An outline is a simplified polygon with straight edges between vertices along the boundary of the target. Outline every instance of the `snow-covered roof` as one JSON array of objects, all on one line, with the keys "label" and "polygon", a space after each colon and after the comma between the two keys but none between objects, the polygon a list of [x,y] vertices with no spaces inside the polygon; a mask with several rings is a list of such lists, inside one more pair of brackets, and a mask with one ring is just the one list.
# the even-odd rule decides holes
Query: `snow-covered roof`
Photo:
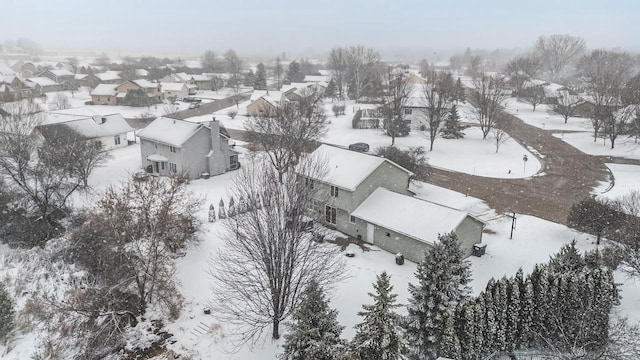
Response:
[{"label": "snow-covered roof", "polygon": [[70,128],[79,134],[87,138],[94,138],[128,133],[134,130],[119,113],[106,115],[96,115],[88,116],[57,113],[48,113],[43,123],[43,126],[56,125],[63,125]]},{"label": "snow-covered roof", "polygon": [[118,85],[116,84],[99,84],[91,91],[91,95],[100,96],[114,96],[118,93],[116,89]]},{"label": "snow-covered roof", "polygon": [[212,78],[212,76],[204,75],[205,74],[198,75],[200,74],[198,74],[191,75],[191,77],[194,81],[201,81],[199,82],[206,81],[210,81]]},{"label": "snow-covered roof", "polygon": [[35,84],[37,84],[41,86],[45,86],[58,85],[56,82],[46,77],[34,77],[30,78],[27,78],[26,81]]},{"label": "snow-covered roof", "polygon": [[17,77],[16,75],[0,75],[0,83],[7,83],[9,84],[13,82]]},{"label": "snow-covered roof", "polygon": [[143,88],[156,88],[158,84],[156,83],[150,82],[149,80],[143,79],[138,79],[130,81]]},{"label": "snow-covered roof", "polygon": [[467,213],[412,197],[396,193],[383,188],[378,188],[353,211],[351,215],[368,222],[416,239],[429,244],[437,243],[438,235],[453,231],[468,215]]},{"label": "snow-covered roof", "polygon": [[85,74],[75,74],[74,78],[77,80],[81,80],[87,77],[89,75]]},{"label": "snow-covered roof", "polygon": [[324,69],[320,69],[322,70],[318,70],[318,74],[319,73],[324,76],[328,76],[331,77],[331,75],[332,75],[330,70]]},{"label": "snow-covered roof", "polygon": [[16,74],[16,71],[14,70],[7,64],[3,61],[0,61],[0,75],[12,75]]},{"label": "snow-covered roof", "polygon": [[137,133],[138,137],[175,146],[180,147],[198,131],[205,125],[197,123],[163,117],[158,117],[146,127]]},{"label": "snow-covered roof", "polygon": [[185,83],[173,82],[161,82],[162,90],[165,91],[181,91],[186,88],[186,84]]},{"label": "snow-covered roof", "polygon": [[56,70],[47,70],[51,73],[56,76],[74,76],[74,75],[71,71],[64,69],[60,69]]},{"label": "snow-covered roof", "polygon": [[95,76],[102,81],[110,81],[119,80],[122,78],[118,75],[118,71],[107,71],[105,72],[99,73],[95,73],[94,76]]},{"label": "snow-covered roof", "polygon": [[328,171],[320,177],[314,179],[349,190],[354,191],[357,187],[363,181],[374,171],[385,162],[397,167],[411,174],[408,170],[404,169],[398,165],[385,158],[373,155],[358,152],[324,144],[311,153],[311,157],[327,163]]},{"label": "snow-covered roof", "polygon": [[168,160],[168,158],[160,154],[151,154],[146,157],[146,159],[150,161],[161,162],[167,162]]},{"label": "snow-covered roof", "polygon": [[135,74],[136,76],[145,77],[149,75],[149,72],[147,70],[143,69],[135,69]]},{"label": "snow-covered roof", "polygon": [[0,83],[0,93],[4,93],[7,92],[11,93],[15,91],[10,87],[10,86],[3,83]]},{"label": "snow-covered roof", "polygon": [[280,91],[266,90],[254,90],[252,94],[251,93],[250,101],[254,101],[266,95],[273,99],[278,99],[278,102],[282,97],[282,92]]}]

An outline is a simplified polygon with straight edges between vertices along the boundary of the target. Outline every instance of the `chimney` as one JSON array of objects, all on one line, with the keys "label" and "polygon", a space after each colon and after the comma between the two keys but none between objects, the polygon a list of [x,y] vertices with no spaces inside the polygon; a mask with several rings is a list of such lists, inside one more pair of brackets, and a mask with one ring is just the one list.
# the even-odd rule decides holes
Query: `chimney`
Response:
[{"label": "chimney", "polygon": [[216,121],[215,116],[214,116],[210,122],[209,124],[210,126],[212,138],[216,139],[215,138],[215,136],[219,136],[220,131],[220,127],[219,122]]}]

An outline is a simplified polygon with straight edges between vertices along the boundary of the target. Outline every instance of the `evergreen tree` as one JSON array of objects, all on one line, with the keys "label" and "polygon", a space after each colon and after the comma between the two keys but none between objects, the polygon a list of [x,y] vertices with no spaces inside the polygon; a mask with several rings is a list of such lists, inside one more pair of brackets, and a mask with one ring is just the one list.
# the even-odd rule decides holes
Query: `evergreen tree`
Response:
[{"label": "evergreen tree", "polygon": [[460,343],[455,326],[455,315],[448,309],[443,315],[443,324],[442,335],[438,347],[438,351],[437,355],[440,357],[444,357],[452,359],[462,359],[462,352]]},{"label": "evergreen tree", "polygon": [[441,137],[449,139],[459,139],[464,137],[465,135],[463,131],[465,128],[461,123],[456,105],[453,105],[447,117],[446,118],[441,131]]},{"label": "evergreen tree", "polygon": [[249,87],[254,86],[256,82],[256,76],[252,69],[250,69],[244,76],[244,78],[243,85]]},{"label": "evergreen tree", "polygon": [[254,83],[253,84],[253,88],[256,90],[266,90],[267,88],[267,81],[266,70],[264,64],[260,63],[257,66]]},{"label": "evergreen tree", "polygon": [[481,295],[484,299],[484,315],[483,340],[483,354],[487,354],[492,353],[495,349],[495,344],[494,339],[497,329],[495,313],[495,308],[493,300],[493,293],[495,285],[495,281],[492,277],[489,281],[485,290]]},{"label": "evergreen tree", "polygon": [[0,339],[4,339],[12,330],[14,326],[14,306],[9,294],[6,290],[4,284],[0,283]]},{"label": "evergreen tree", "polygon": [[507,283],[507,300],[506,323],[505,329],[506,349],[511,351],[520,347],[521,334],[519,333],[520,315],[521,307],[520,303],[521,301],[520,288],[515,278],[510,278]]},{"label": "evergreen tree", "polygon": [[505,351],[506,349],[507,313],[507,282],[506,277],[496,282],[496,286],[494,292],[494,308],[496,323],[496,331],[494,337],[494,344],[495,350]]},{"label": "evergreen tree", "polygon": [[359,316],[363,317],[363,322],[356,326],[356,333],[351,344],[352,352],[355,358],[364,360],[371,359],[390,360],[399,359],[403,346],[400,327],[400,316],[394,311],[399,306],[396,302],[397,294],[392,293],[393,287],[389,284],[390,277],[384,272],[377,276],[377,280],[374,284],[375,293],[368,293],[374,300],[373,305],[363,305],[364,311],[358,313]]},{"label": "evergreen tree", "polygon": [[453,310],[458,302],[466,292],[466,284],[462,276],[464,265],[459,262],[454,255],[453,260],[446,240],[437,242],[425,254],[423,261],[417,267],[416,276],[418,284],[409,284],[410,299],[407,308],[407,315],[403,324],[407,339],[409,355],[411,359],[431,359],[435,358],[442,329],[442,320],[443,314],[447,309]]},{"label": "evergreen tree", "polygon": [[292,61],[289,65],[286,71],[285,76],[284,82],[287,84],[291,84],[293,82],[300,82],[304,81],[304,75],[301,70],[300,64],[295,61]]},{"label": "evergreen tree", "polygon": [[576,242],[574,239],[570,244],[566,244],[561,248],[559,252],[550,257],[550,260],[548,264],[549,271],[554,273],[581,272],[584,268],[586,264],[582,256],[576,247]]},{"label": "evergreen tree", "polygon": [[463,104],[466,100],[466,92],[460,78],[458,77],[454,87],[454,96],[456,101],[459,102],[463,102]]},{"label": "evergreen tree", "polygon": [[519,332],[521,339],[520,339],[522,347],[528,348],[534,345],[533,342],[534,338],[533,331],[534,326],[533,321],[534,303],[533,305],[534,297],[532,282],[528,279],[524,282],[524,289],[521,293],[522,297],[521,298]]},{"label": "evergreen tree", "polygon": [[332,100],[335,99],[336,93],[336,85],[333,79],[331,79],[327,85],[327,87],[325,90],[324,95]]},{"label": "evergreen tree", "polygon": [[454,232],[442,235],[439,235],[439,242],[443,244],[448,254],[447,258],[450,264],[452,275],[457,279],[459,286],[458,288],[459,292],[458,297],[455,301],[460,301],[465,298],[470,294],[471,290],[468,284],[471,280],[471,271],[469,262],[465,261],[465,257],[459,240],[457,236]]},{"label": "evergreen tree", "polygon": [[307,359],[328,360],[340,359],[344,358],[346,342],[340,336],[344,327],[339,325],[337,318],[337,311],[330,308],[324,292],[316,281],[311,281],[305,290],[300,305],[293,313],[289,333],[285,335],[284,352],[280,355],[280,359],[287,360],[303,360]]},{"label": "evergreen tree", "polygon": [[477,324],[475,321],[475,307],[472,300],[459,304],[457,312],[458,316],[457,327],[457,331],[463,359],[468,359],[473,360],[478,359],[480,355],[479,353],[480,349],[476,347],[477,340],[476,339],[476,330]]}]

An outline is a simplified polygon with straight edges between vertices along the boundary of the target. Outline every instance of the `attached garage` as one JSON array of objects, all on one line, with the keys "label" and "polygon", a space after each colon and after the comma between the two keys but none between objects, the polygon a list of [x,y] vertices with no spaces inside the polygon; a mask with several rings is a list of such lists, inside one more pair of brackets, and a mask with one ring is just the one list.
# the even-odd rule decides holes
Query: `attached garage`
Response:
[{"label": "attached garage", "polygon": [[350,220],[356,230],[358,236],[367,242],[393,253],[402,253],[406,259],[416,262],[421,261],[425,250],[429,249],[432,244],[437,241],[438,235],[454,231],[459,239],[464,252],[468,256],[472,254],[473,245],[481,242],[484,223],[461,211],[390,191],[383,188],[378,188],[351,213]]}]

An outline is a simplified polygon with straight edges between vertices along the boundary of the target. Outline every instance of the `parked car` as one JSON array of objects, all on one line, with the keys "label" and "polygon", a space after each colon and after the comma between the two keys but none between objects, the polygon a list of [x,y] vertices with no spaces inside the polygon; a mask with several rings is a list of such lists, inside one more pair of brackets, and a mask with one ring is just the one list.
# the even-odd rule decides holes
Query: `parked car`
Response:
[{"label": "parked car", "polygon": [[200,107],[200,103],[198,102],[193,102],[189,104],[189,109],[195,109]]},{"label": "parked car", "polygon": [[192,97],[186,97],[182,99],[183,102],[198,103],[199,103],[203,100]]},{"label": "parked car", "polygon": [[370,148],[368,143],[359,142],[357,143],[350,144],[349,147],[348,145],[349,150],[361,152],[368,152]]}]

